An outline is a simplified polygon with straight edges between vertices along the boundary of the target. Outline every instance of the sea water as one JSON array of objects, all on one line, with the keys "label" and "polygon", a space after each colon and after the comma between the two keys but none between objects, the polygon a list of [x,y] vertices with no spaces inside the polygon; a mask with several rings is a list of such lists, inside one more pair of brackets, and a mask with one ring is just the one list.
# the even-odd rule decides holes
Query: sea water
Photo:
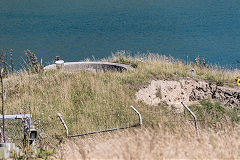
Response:
[{"label": "sea water", "polygon": [[187,56],[193,61],[195,57],[205,58],[208,63],[216,64],[226,66],[239,67],[240,63],[236,63],[240,58],[240,0],[0,0],[0,48],[10,48],[14,50],[15,60],[22,61],[19,57],[24,56],[24,50],[29,49],[37,54],[38,57],[42,57],[44,62],[51,63],[55,58],[55,56],[59,56],[65,61],[81,61],[87,58],[92,59],[93,56],[97,59],[107,57],[113,53],[120,50],[125,50],[131,54],[156,53],[168,55],[185,60]]}]

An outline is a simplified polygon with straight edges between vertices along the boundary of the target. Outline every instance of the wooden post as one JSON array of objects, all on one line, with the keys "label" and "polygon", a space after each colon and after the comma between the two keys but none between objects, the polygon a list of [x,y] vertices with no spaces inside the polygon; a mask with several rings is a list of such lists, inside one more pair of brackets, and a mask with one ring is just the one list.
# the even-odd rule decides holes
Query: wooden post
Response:
[{"label": "wooden post", "polygon": [[1,91],[2,105],[2,110],[3,122],[3,126],[2,133],[3,131],[2,135],[3,133],[3,142],[6,143],[5,134],[5,120],[4,105],[4,90],[3,75],[3,68],[1,68],[0,75],[1,87]]},{"label": "wooden post", "polygon": [[12,73],[14,71],[13,64],[13,56],[12,52],[13,50],[11,48],[10,53],[10,62]]}]

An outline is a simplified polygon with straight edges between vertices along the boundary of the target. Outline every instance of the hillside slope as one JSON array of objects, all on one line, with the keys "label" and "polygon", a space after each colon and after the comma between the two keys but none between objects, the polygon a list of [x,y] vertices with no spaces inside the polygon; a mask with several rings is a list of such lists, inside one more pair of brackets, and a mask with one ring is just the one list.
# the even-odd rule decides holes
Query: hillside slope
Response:
[{"label": "hillside slope", "polygon": [[[136,68],[133,70],[121,72],[102,72],[96,73],[88,71],[84,71],[69,73],[58,71],[51,71],[38,74],[29,74],[26,72],[20,72],[9,76],[5,81],[5,87],[7,91],[6,108],[6,114],[20,114],[26,112],[32,112],[34,120],[39,119],[40,123],[37,127],[42,134],[40,148],[60,150],[59,144],[64,144],[65,140],[65,131],[63,126],[57,117],[57,113],[61,113],[69,128],[70,134],[74,134],[131,125],[138,121],[136,114],[128,107],[132,105],[139,110],[143,117],[144,129],[132,129],[122,132],[114,132],[91,136],[86,138],[79,137],[76,143],[98,147],[97,143],[101,143],[106,140],[106,143],[112,144],[116,141],[125,147],[128,137],[134,141],[133,146],[141,145],[146,142],[148,138],[157,143],[162,151],[157,153],[151,151],[151,146],[145,146],[144,150],[148,150],[148,157],[136,156],[130,156],[125,152],[126,148],[122,151],[116,152],[116,154],[127,154],[116,157],[127,158],[172,158],[176,157],[181,158],[181,154],[176,153],[186,151],[179,149],[189,144],[183,144],[189,135],[196,146],[204,147],[207,140],[213,145],[211,147],[218,151],[209,157],[220,158],[223,151],[223,158],[239,158],[239,149],[236,148],[240,146],[239,134],[240,112],[240,106],[236,106],[231,109],[206,99],[199,100],[200,103],[189,106],[199,118],[200,129],[203,133],[203,138],[198,139],[195,135],[193,125],[191,122],[192,118],[187,112],[177,113],[165,104],[161,103],[155,105],[147,104],[142,101],[137,101],[136,94],[140,88],[149,85],[152,80],[172,80],[176,81],[186,77],[194,79],[204,80],[208,83],[213,83],[217,85],[222,85],[238,89],[235,79],[240,73],[238,70],[230,71],[219,70],[210,68],[191,65],[186,65],[180,61],[177,61],[167,57],[156,55],[149,55],[137,58],[121,56],[113,57],[107,61],[129,64]],[[91,156],[92,148],[83,148],[79,154],[83,153],[83,158],[116,158],[110,154],[105,157],[99,154]],[[161,142],[165,143],[164,136],[167,136],[168,145],[169,149],[163,149]],[[105,145],[99,147],[104,150],[95,150],[101,152],[108,152]],[[197,157],[204,154],[204,150],[198,154],[190,154],[191,149],[188,154]],[[167,156],[172,147],[176,150],[171,156]],[[144,140],[134,140],[135,131],[138,137]],[[221,149],[218,150],[217,138],[222,140],[219,145]],[[171,143],[177,143],[179,138],[180,144],[176,146]],[[216,141],[212,142],[211,137],[212,135]],[[188,151],[182,158],[187,158]],[[191,71],[193,67],[195,71],[193,75]],[[66,141],[71,144],[75,140]],[[162,131],[159,127],[165,129],[167,132]],[[129,154],[135,154],[129,149]],[[225,139],[220,136],[226,137],[230,136]],[[113,150],[117,150],[113,145]],[[60,155],[66,158],[66,155]],[[144,132],[143,136],[140,132]],[[171,142],[171,138],[175,139]],[[129,148],[133,147],[129,144]],[[235,148],[233,152],[231,148]]]}]

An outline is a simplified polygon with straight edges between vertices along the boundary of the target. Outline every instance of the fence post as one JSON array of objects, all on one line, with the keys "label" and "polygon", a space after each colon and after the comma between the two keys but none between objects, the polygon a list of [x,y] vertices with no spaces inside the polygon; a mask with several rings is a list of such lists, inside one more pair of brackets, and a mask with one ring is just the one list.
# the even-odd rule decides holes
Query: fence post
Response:
[{"label": "fence post", "polygon": [[3,74],[4,71],[3,68],[1,68],[0,73],[1,88],[1,93],[2,105],[2,109],[3,123],[3,129],[2,130],[3,134],[2,132],[3,136],[3,142],[6,143],[5,134],[5,120],[4,105],[4,98],[5,100],[4,95],[4,87],[3,76],[4,72]]}]

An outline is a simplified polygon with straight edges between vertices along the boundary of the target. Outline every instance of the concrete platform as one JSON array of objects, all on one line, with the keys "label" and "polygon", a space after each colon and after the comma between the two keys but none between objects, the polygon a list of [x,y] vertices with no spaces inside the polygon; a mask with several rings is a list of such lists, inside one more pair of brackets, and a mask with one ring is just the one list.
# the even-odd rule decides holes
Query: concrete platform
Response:
[{"label": "concrete platform", "polygon": [[[68,72],[74,72],[82,70],[88,70],[98,72],[115,71],[121,72],[125,70],[132,70],[133,68],[131,66],[122,64],[106,62],[65,62],[63,67],[62,70]],[[45,67],[44,66],[44,71],[54,70],[58,69],[56,68],[56,64],[51,64],[53,65],[49,65]]]},{"label": "concrete platform", "polygon": [[10,155],[14,153],[12,152],[18,152],[16,147],[15,144],[16,143],[0,143],[0,159],[8,159],[12,156]]}]

